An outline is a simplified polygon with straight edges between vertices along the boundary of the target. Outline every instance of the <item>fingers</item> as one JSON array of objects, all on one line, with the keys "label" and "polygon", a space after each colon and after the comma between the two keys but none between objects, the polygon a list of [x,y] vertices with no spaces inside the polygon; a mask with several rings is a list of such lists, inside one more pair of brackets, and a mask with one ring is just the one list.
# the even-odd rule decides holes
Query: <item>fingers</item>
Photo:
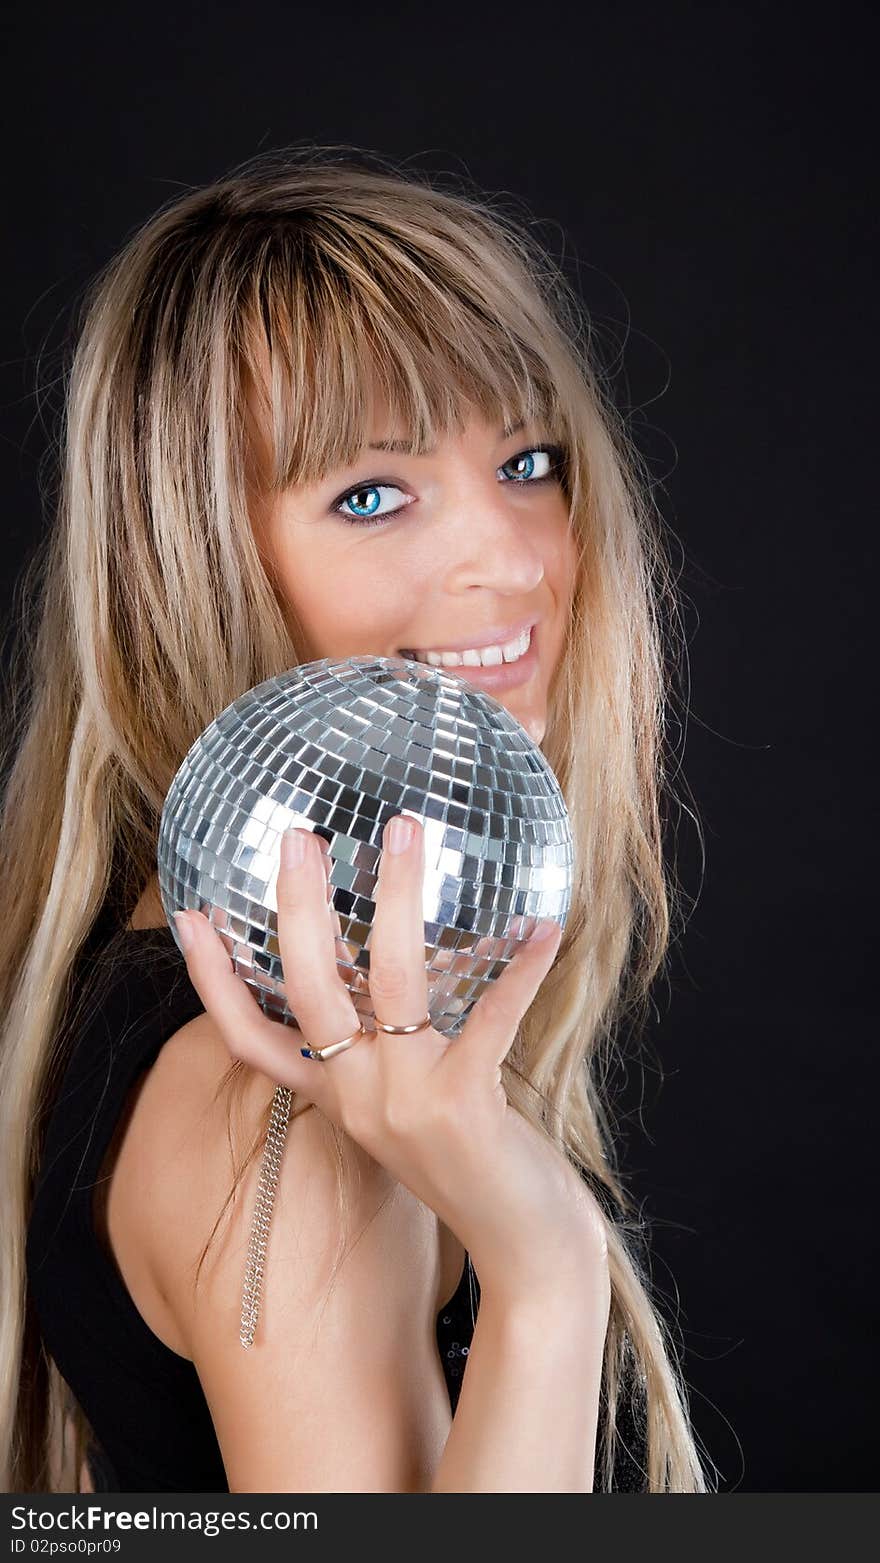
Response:
[{"label": "fingers", "polygon": [[[338,974],[333,934],[340,927],[335,910],[329,906],[327,875],[321,851],[311,829],[296,828],[284,833],[277,881],[278,933],[285,992],[301,1033],[315,1050],[356,1032],[359,1022],[350,994]],[[301,861],[288,848],[301,845]]]},{"label": "fingers", "polygon": [[326,894],[332,930],[335,938],[339,941],[340,948],[348,962],[353,962],[357,953],[356,947],[345,941],[343,937],[338,913],[333,902],[333,888],[330,877],[332,870],[332,858],[329,844],[325,837],[315,831],[313,834],[319,845],[326,883]]},{"label": "fingers", "polygon": [[[374,916],[369,939],[370,961],[369,987],[377,1018],[395,1025],[415,1024],[425,1017],[428,1007],[428,990],[423,912],[424,836],[422,826],[415,820],[400,814],[385,825]],[[401,834],[409,836],[401,846]],[[389,1034],[378,1032],[380,1038]]]},{"label": "fingers", "polygon": [[299,1049],[305,1044],[298,1028],[269,1019],[246,984],[236,973],[218,934],[201,912],[189,911],[175,916],[190,979],[228,1049],[233,1055],[279,1084],[287,1085],[311,1101],[317,1101],[315,1063],[302,1057]]},{"label": "fingers", "polygon": [[[308,830],[289,831],[303,842],[302,860],[297,865],[283,852],[277,878],[278,933],[285,991],[298,1025],[283,1025],[264,1014],[254,994],[237,974],[217,931],[199,911],[177,915],[181,944],[188,926],[193,937],[184,951],[190,979],[231,1053],[278,1083],[285,1084],[326,1111],[332,1093],[322,1078],[328,1066],[301,1056],[301,1046],[324,1047],[358,1030],[358,1014],[337,968],[335,937],[341,941],[338,917],[330,901],[328,844]],[[384,832],[374,919],[368,942],[370,954],[369,991],[376,1018],[401,1026],[421,1022],[429,1009],[423,910],[424,832],[420,822],[399,815],[411,826],[410,840],[401,852],[392,851],[390,821]],[[467,1061],[496,1067],[509,1052],[521,1021],[553,964],[561,938],[560,926],[552,921],[542,924],[550,936],[529,939],[476,1003],[458,1041],[467,1043]],[[424,1048],[434,1043],[442,1055],[448,1044],[429,1026],[422,1032],[399,1036],[375,1033],[380,1071],[404,1092],[411,1069],[425,1070]]]},{"label": "fingers", "polygon": [[176,921],[191,981],[231,1054],[280,1084],[285,1084],[332,1116],[333,1092],[325,1077],[326,1064],[302,1057],[302,1047],[320,1047],[358,1030],[358,1020],[349,994],[336,970],[334,935],[341,935],[338,915],[331,904],[329,845],[308,831],[295,832],[304,841],[303,863],[294,866],[283,853],[277,876],[278,933],[285,992],[298,1025],[283,1025],[265,1015],[252,991],[237,973],[217,930],[201,912],[176,913]]},{"label": "fingers", "polygon": [[332,859],[329,843],[318,831],[314,832],[320,848],[327,881],[327,897],[332,929],[335,941],[338,975],[343,984],[359,993],[368,993],[368,982],[366,973],[355,966],[359,948],[356,944],[345,940],[342,933],[339,915],[332,901],[333,891],[330,875],[332,871]]},{"label": "fingers", "polygon": [[562,928],[553,920],[543,920],[536,925],[530,937],[478,1000],[461,1032],[457,1046],[464,1044],[466,1048],[462,1061],[498,1066],[514,1044],[518,1028],[551,968],[561,942]]}]

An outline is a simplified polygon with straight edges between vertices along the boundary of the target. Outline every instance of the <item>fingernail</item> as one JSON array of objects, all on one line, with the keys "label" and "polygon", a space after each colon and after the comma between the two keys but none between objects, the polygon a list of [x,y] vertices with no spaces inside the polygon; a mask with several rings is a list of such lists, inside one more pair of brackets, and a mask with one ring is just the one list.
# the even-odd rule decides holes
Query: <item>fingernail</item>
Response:
[{"label": "fingernail", "polygon": [[300,866],[303,862],[305,850],[305,840],[301,831],[295,827],[283,832],[281,844],[281,860],[284,868],[294,868]]},{"label": "fingernail", "polygon": [[402,816],[395,816],[390,822],[388,829],[388,849],[393,856],[399,854],[406,850],[412,840],[413,832],[412,822]]},{"label": "fingernail", "polygon": [[185,952],[189,952],[192,946],[193,940],[193,931],[192,926],[185,912],[179,911],[174,913],[174,917],[181,943]]},{"label": "fingernail", "polygon": [[553,919],[541,921],[531,935],[528,942],[538,942],[549,937],[558,926]]}]

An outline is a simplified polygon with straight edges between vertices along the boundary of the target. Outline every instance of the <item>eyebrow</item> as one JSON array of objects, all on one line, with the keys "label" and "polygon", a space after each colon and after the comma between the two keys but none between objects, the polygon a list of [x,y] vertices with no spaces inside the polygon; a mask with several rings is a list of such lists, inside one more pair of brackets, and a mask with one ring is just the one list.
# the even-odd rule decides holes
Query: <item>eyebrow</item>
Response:
[{"label": "eyebrow", "polygon": [[[391,453],[408,455],[413,454],[413,446],[411,441],[387,440],[369,444],[367,448]],[[513,425],[503,425],[500,432],[502,438],[508,438],[522,429],[526,426],[525,420],[521,420]],[[422,452],[427,455],[433,454],[433,449]]]}]

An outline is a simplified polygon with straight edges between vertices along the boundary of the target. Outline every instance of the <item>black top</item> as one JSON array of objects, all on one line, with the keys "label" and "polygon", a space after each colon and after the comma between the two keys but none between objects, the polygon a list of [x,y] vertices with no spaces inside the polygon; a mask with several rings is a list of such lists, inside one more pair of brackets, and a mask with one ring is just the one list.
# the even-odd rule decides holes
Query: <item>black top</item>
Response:
[{"label": "black top", "polygon": [[[65,1019],[67,1027],[74,1001],[78,1011],[44,1134],[26,1244],[28,1286],[45,1345],[92,1426],[97,1443],[88,1453],[95,1491],[142,1492],[227,1492],[228,1485],[213,1424],[194,1363],[165,1345],[145,1322],[94,1228],[92,1200],[100,1166],[129,1093],[138,1076],[154,1063],[165,1040],[204,1009],[169,927],[145,930],[117,929],[109,947],[111,966],[93,964],[94,934],[76,962]],[[454,1414],[479,1304],[479,1283],[467,1256],[459,1287],[437,1319],[437,1341]],[[618,1466],[618,1490],[641,1490],[644,1477],[625,1454]],[[87,1007],[95,971],[101,970],[96,1003]],[[644,1461],[631,1427],[623,1427],[628,1445]]]}]

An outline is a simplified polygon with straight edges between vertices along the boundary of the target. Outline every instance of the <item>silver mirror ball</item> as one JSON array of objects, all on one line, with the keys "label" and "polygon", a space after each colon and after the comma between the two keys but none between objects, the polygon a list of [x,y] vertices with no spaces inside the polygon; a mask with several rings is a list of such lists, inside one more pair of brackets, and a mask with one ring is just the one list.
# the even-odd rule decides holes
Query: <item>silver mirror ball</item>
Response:
[{"label": "silver mirror ball", "polygon": [[554,918],[564,927],[571,900],[573,849],[569,817],[558,781],[540,749],[519,722],[492,696],[451,671],[401,657],[360,656],[312,661],[268,679],[233,701],[194,742],[173,780],[163,805],[158,844],[159,881],[164,910],[180,949],[174,911],[197,908],[211,920],[234,966],[268,1016],[297,1025],[286,996],[278,936],[276,890],[282,833],[293,825],[311,829],[329,844],[331,904],[338,916],[337,969],[366,1028],[375,1020],[368,985],[371,941],[383,828],[399,812],[420,820],[426,841],[422,907],[431,1024],[448,1037],[458,1036],[470,1010],[542,918]]}]

